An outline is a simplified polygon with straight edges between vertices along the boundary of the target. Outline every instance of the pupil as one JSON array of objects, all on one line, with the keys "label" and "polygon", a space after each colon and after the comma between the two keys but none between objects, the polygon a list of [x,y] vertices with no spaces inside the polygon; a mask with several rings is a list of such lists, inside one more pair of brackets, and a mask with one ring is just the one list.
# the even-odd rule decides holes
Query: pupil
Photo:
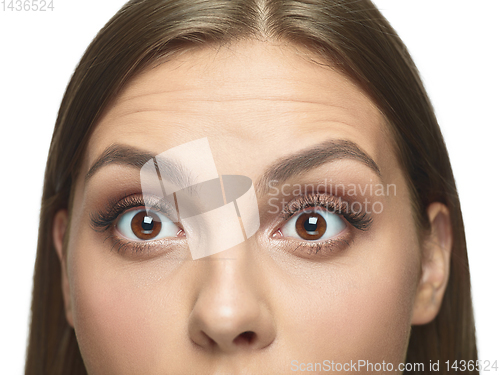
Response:
[{"label": "pupil", "polygon": [[318,226],[317,221],[318,223],[318,217],[309,217],[304,223],[304,229],[309,232],[314,232],[316,231]]},{"label": "pupil", "polygon": [[146,231],[150,231],[153,230],[154,224],[153,218],[149,216],[145,216],[143,219],[142,224],[142,229]]}]

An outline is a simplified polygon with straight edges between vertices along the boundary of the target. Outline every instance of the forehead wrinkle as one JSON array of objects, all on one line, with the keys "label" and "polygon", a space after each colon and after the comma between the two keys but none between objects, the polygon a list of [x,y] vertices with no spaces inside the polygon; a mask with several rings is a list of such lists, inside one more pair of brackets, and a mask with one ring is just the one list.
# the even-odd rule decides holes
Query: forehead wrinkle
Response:
[{"label": "forehead wrinkle", "polygon": [[[305,79],[301,79],[301,73],[299,69],[298,74],[292,73],[292,78],[286,75],[278,78],[266,77],[267,82],[274,81],[269,85],[263,85],[264,78],[258,77],[251,80],[245,79],[236,79],[232,76],[226,79],[216,81],[229,84],[218,86],[218,90],[214,89],[213,79],[209,78],[202,81],[198,80],[196,84],[189,84],[193,80],[192,75],[187,79],[183,77],[172,77],[175,83],[163,77],[170,75],[170,71],[156,71],[152,77],[146,75],[125,90],[115,103],[110,112],[118,110],[123,106],[136,106],[147,100],[149,105],[158,98],[158,106],[166,107],[161,101],[161,97],[173,104],[186,103],[230,103],[249,101],[260,101],[291,103],[322,104],[347,110],[355,110],[358,114],[360,107],[364,109],[368,103],[372,107],[370,100],[353,85],[331,70],[332,80],[328,86],[321,80],[316,79],[311,82]],[[165,81],[165,87],[160,90],[156,88],[161,81]],[[318,94],[318,85],[321,89],[322,96]],[[247,83],[251,81],[253,85],[249,88]],[[331,100],[324,100],[325,97],[331,97]],[[187,93],[180,97],[179,93]],[[286,82],[286,86],[279,83]],[[339,85],[342,93],[338,91]],[[351,92],[353,87],[356,92]],[[272,89],[274,93],[269,94]],[[175,110],[180,110],[178,106]]]},{"label": "forehead wrinkle", "polygon": [[[123,94],[118,97],[117,101],[121,104],[140,98],[145,97],[161,95],[167,93],[177,93],[181,92],[188,91],[191,89],[189,88],[180,88],[178,89],[164,90],[156,92],[146,93],[139,93],[141,94],[127,96],[125,90]],[[133,91],[135,90],[131,90],[129,91]]]},{"label": "forehead wrinkle", "polygon": [[[272,113],[260,105],[262,110],[256,110],[252,104],[252,111],[248,112],[248,106],[239,108],[235,111],[234,107],[229,109],[230,115],[238,118],[234,123],[228,115],[227,111],[207,110],[205,106],[192,106],[192,101],[181,101],[189,107],[184,106],[173,108],[166,106],[161,109],[155,108],[131,109],[135,106],[118,106],[106,116],[96,130],[101,136],[105,134],[109,136],[111,131],[118,126],[127,133],[136,134],[139,129],[138,125],[147,124],[149,133],[174,127],[179,130],[184,131],[199,129],[208,130],[215,127],[224,134],[230,133],[237,137],[239,131],[248,136],[248,129],[253,129],[261,123],[269,123],[259,130],[262,136],[266,133],[269,137],[276,131],[278,127],[286,125],[288,129],[293,129],[299,134],[308,135],[312,132],[333,130],[338,125],[355,129],[377,126],[381,123],[363,111],[354,112],[349,108],[331,103],[318,103],[305,100],[288,100],[266,99],[272,102],[283,101],[283,106],[273,105]],[[303,104],[308,107],[296,106],[287,106],[288,103]],[[243,113],[243,117],[239,117],[238,112]],[[261,102],[267,100],[257,98]],[[221,116],[225,118],[218,120]],[[208,102],[213,105],[213,101]]]},{"label": "forehead wrinkle", "polygon": [[[238,102],[243,104],[243,108],[245,111],[256,102],[269,102],[273,103],[273,115],[277,110],[281,114],[291,113],[294,114],[298,113],[311,114],[327,113],[338,108],[343,112],[339,113],[332,112],[332,119],[339,115],[345,116],[346,114],[357,117],[359,113],[364,111],[356,111],[354,114],[352,108],[332,102],[282,98],[273,97],[269,98],[259,98],[255,97],[251,98],[245,97],[233,98],[219,100],[210,98],[196,99],[191,98],[187,99],[181,98],[175,98],[165,103],[152,104],[150,100],[145,106],[142,102],[136,103],[117,103],[107,114],[102,122],[108,122],[108,117],[115,118],[119,118],[134,114],[151,112],[166,113],[191,113],[195,114],[201,110],[205,113],[215,114],[219,109],[212,106],[216,103],[221,104]],[[294,107],[286,108],[286,104],[305,104],[309,106],[308,108]],[[207,111],[203,103],[211,106],[215,111]],[[180,104],[190,105],[188,109],[178,105]],[[284,108],[276,107],[277,103],[281,103]],[[236,113],[235,108],[233,107],[228,110]],[[198,104],[199,108],[191,105]],[[225,107],[223,113],[227,114]],[[269,108],[263,108],[264,112]],[[248,106],[245,102],[251,103]],[[173,103],[173,106],[168,105]]]},{"label": "forehead wrinkle", "polygon": [[[264,85],[261,78],[250,80],[236,80],[231,78],[220,81],[224,84],[214,87],[215,83],[221,83],[217,80],[208,79],[196,85],[189,85],[184,82],[174,87],[171,81],[166,79],[164,85],[169,87],[162,87],[161,89],[154,87],[159,85],[158,80],[150,80],[123,90],[121,94],[117,98],[116,102],[126,102],[143,97],[167,96],[186,92],[190,94],[185,96],[182,99],[189,99],[203,97],[211,98],[215,96],[221,98],[216,100],[232,100],[236,97],[237,100],[242,99],[258,99],[259,96],[272,99],[281,100],[301,100],[296,98],[316,98],[310,102],[322,102],[329,103],[318,99],[328,96],[334,97],[338,100],[342,99],[350,103],[354,98],[358,102],[360,98],[353,97],[358,93],[350,93],[348,87],[342,88],[342,96],[337,90],[331,91],[334,81],[318,90],[319,82],[301,81],[294,76],[294,78],[286,79],[273,79],[273,83],[268,85]],[[270,89],[276,88],[275,92],[270,93]],[[295,83],[305,83],[304,87]],[[284,82],[290,85],[283,85]],[[188,80],[193,80],[192,76]],[[349,96],[348,101],[345,96]],[[319,90],[322,94],[318,95]]]},{"label": "forehead wrinkle", "polygon": [[[276,78],[276,72],[269,73],[265,70],[261,69],[250,76],[242,77],[234,74],[222,76],[206,75],[199,71],[189,74],[183,71],[173,76],[170,71],[158,70],[145,75],[134,81],[123,91],[122,97],[124,102],[136,97],[135,92],[151,91],[153,87],[164,84],[165,88],[147,94],[162,94],[201,91],[203,96],[208,94],[212,97],[216,95],[223,97],[219,91],[229,89],[231,98],[243,91],[243,97],[247,96],[249,91],[265,93],[267,96],[270,89],[275,88],[279,90],[278,97],[282,97],[285,90],[289,92],[289,97],[301,95],[308,91],[316,93],[320,87],[332,96],[338,96],[338,90],[331,90],[332,86],[347,89],[356,87],[337,72],[329,70],[327,72],[331,79],[325,82],[324,76],[319,77],[309,72],[307,78],[302,78],[301,74],[306,67],[292,70],[279,69],[280,75]],[[339,98],[344,99],[347,94],[353,99],[351,93],[344,92]],[[187,79],[183,73],[188,75]]]}]

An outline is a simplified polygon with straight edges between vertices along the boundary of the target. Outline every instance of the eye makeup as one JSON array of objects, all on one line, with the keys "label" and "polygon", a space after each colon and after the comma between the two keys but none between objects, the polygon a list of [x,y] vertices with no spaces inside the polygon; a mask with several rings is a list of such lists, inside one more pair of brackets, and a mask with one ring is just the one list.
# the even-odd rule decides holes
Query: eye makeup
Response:
[{"label": "eye makeup", "polygon": [[[162,213],[173,221],[172,218],[177,216],[175,208],[161,199],[148,196],[144,197],[140,194],[134,194],[121,199],[110,199],[105,207],[90,214],[90,223],[91,227],[94,231],[103,233],[107,232],[109,233],[105,240],[111,239],[112,243],[112,249],[114,249],[119,253],[123,250],[135,253],[148,253],[154,247],[160,245],[168,247],[173,245],[172,240],[166,238],[146,240],[131,240],[118,233],[117,227],[118,221],[123,215],[134,209],[143,208],[147,205],[154,212]],[[183,237],[176,237],[176,240],[183,239]]]},{"label": "eye makeup", "polygon": [[110,228],[118,217],[127,210],[134,208],[143,207],[147,204],[153,210],[161,212],[171,218],[176,216],[176,209],[165,203],[165,201],[159,198],[145,197],[139,194],[133,194],[135,195],[130,195],[122,199],[110,199],[104,209],[90,214],[91,225],[93,229],[99,232],[104,232]]},{"label": "eye makeup", "polygon": [[[323,193],[311,193],[298,196],[284,206],[280,214],[281,222],[279,229],[275,233],[273,237],[286,242],[294,248],[291,252],[300,255],[310,256],[313,255],[328,255],[332,252],[346,248],[352,243],[354,237],[353,228],[360,231],[368,231],[372,224],[373,220],[372,216],[359,205],[359,209],[354,209],[354,205],[351,202],[344,200],[340,197]],[[296,239],[284,237],[282,229],[292,217],[312,212],[318,217],[322,212],[327,212],[335,214],[342,218],[346,223],[346,227],[337,235],[329,239],[309,241],[304,239]],[[314,218],[316,223],[317,218]]]},{"label": "eye makeup", "polygon": [[[370,214],[362,209],[361,204],[356,211],[350,202],[340,197],[325,193],[308,193],[297,197],[286,203],[279,215],[280,227],[271,237],[280,241],[286,241],[287,245],[295,247],[291,252],[299,255],[330,255],[334,250],[349,247],[354,237],[353,230],[368,231],[373,221]],[[160,198],[133,194],[121,199],[109,199],[107,204],[102,208],[90,214],[90,225],[94,231],[108,234],[104,241],[109,239],[112,243],[111,248],[120,253],[122,250],[140,254],[150,252],[158,246],[169,247],[179,244],[179,240],[185,240],[185,236],[181,236],[157,239],[143,240],[134,240],[126,238],[117,231],[117,223],[123,215],[134,209],[141,209],[146,205],[154,211],[162,213],[169,218],[177,217],[175,208]],[[337,215],[347,225],[336,236],[323,240],[316,240],[296,239],[283,236],[281,229],[294,217],[313,210],[317,218],[323,211]],[[183,227],[178,223],[174,223],[182,229],[178,232],[183,234]]]},{"label": "eye makeup", "polygon": [[352,225],[356,228],[363,231],[368,230],[373,220],[366,211],[363,211],[361,205],[359,210],[355,210],[349,202],[337,196],[318,193],[311,193],[299,196],[291,201],[290,203],[283,208],[282,215],[282,219],[286,220],[301,210],[309,208],[314,208],[318,207],[325,208],[327,211],[341,215]]}]

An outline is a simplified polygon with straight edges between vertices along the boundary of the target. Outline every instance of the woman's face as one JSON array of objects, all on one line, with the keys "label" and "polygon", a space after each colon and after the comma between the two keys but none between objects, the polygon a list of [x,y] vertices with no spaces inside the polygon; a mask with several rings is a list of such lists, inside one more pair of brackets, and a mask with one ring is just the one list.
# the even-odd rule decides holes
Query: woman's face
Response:
[{"label": "woman's face", "polygon": [[[311,368],[309,363],[327,366],[364,361],[375,364],[404,362],[420,274],[420,250],[411,210],[410,197],[381,113],[364,93],[341,74],[304,58],[305,51],[296,47],[249,41],[218,49],[193,49],[134,78],[102,117],[87,146],[82,169],[76,183],[67,250],[67,289],[68,321],[74,327],[88,374],[283,374]],[[149,154],[154,156],[172,148],[207,137],[218,175],[247,175],[255,187],[260,227],[254,235],[232,248],[193,260],[186,238],[198,236],[180,223],[169,222],[167,213],[157,213],[163,230],[159,236],[144,229],[140,168]],[[112,145],[116,152],[87,173]],[[144,239],[133,237],[143,229]],[[361,366],[356,371],[376,372]]]}]

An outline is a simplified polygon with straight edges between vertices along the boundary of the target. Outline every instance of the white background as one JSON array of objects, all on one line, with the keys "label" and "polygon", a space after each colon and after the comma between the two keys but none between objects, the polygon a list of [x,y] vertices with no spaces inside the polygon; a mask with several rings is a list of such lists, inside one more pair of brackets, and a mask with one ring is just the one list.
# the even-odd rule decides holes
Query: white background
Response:
[{"label": "white background", "polygon": [[[480,359],[500,361],[500,325],[498,316],[500,279],[499,212],[498,179],[499,93],[500,88],[499,27],[500,1],[492,0],[461,1],[411,0],[375,0],[376,4],[398,32],[415,60],[435,108],[449,151],[461,200],[468,244]],[[28,328],[28,322],[43,176],[48,149],[58,109],[68,81],[82,54],[97,32],[123,4],[124,0],[82,0],[76,1],[54,0],[55,11],[41,12],[0,11],[0,110],[2,175],[0,184],[3,213],[0,217],[2,245],[0,260],[0,374],[22,374]]]}]

